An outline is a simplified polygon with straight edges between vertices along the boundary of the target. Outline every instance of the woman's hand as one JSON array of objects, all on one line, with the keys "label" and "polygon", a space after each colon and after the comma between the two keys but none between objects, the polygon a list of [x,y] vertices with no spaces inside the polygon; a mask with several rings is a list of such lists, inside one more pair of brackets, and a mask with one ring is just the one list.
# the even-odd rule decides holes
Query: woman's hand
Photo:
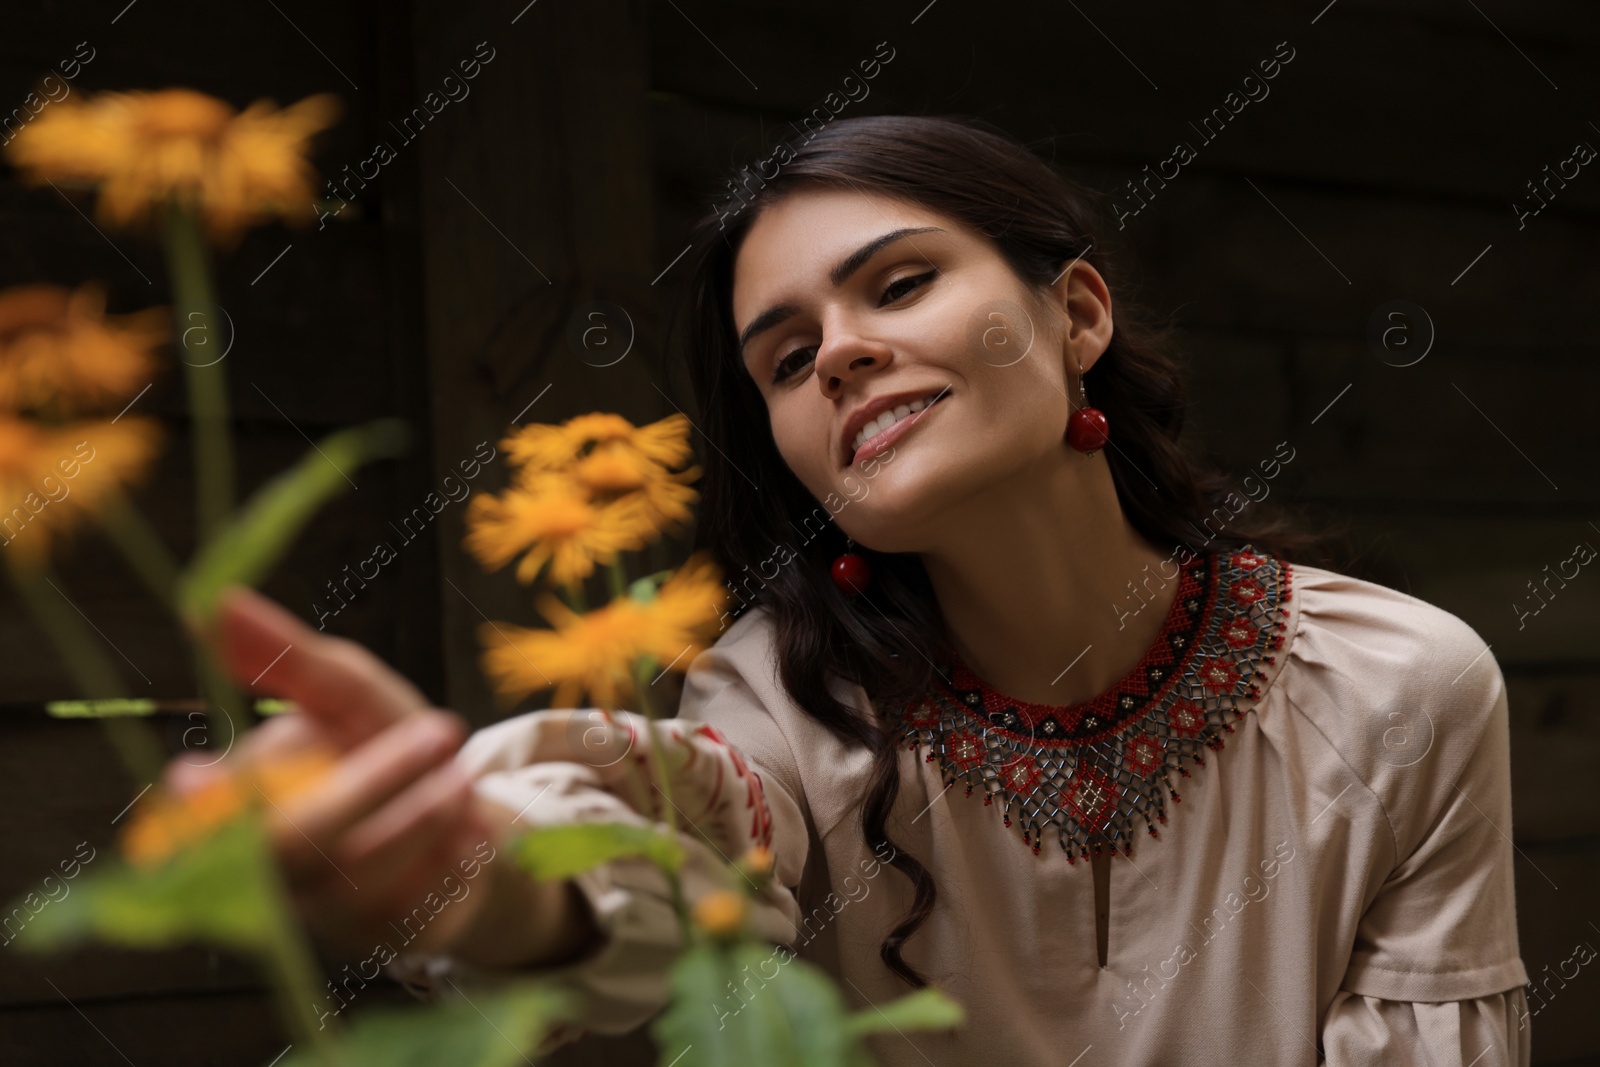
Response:
[{"label": "woman's hand", "polygon": [[[459,715],[433,708],[413,685],[356,642],[321,634],[272,601],[247,588],[233,588],[222,599],[214,638],[221,661],[241,684],[292,701],[297,706],[244,735],[228,758],[206,769],[175,758],[168,766],[166,783],[180,793],[189,790],[238,761],[269,760],[319,747],[337,760],[333,770],[312,787],[267,812],[274,850],[303,923],[321,945],[337,953],[370,953],[379,942],[399,943],[398,925],[413,915],[430,917],[418,935],[418,917],[408,924],[408,951],[439,951],[468,932],[496,886],[502,897],[513,887],[534,905],[563,886],[539,886],[509,870],[510,857],[498,857],[514,815],[476,795],[470,776],[452,759],[468,733]],[[423,904],[429,894],[448,903],[435,912]]]}]

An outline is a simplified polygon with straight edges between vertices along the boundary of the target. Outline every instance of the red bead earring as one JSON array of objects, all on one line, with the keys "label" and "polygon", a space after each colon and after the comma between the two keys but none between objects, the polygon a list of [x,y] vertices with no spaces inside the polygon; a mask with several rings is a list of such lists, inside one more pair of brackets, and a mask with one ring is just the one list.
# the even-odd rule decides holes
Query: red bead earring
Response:
[{"label": "red bead earring", "polygon": [[1080,370],[1079,380],[1080,392],[1080,406],[1071,413],[1066,435],[1070,447],[1091,457],[1106,444],[1109,438],[1108,420],[1103,412],[1087,405],[1086,393],[1083,384],[1083,376]]},{"label": "red bead earring", "polygon": [[847,537],[847,551],[834,560],[831,569],[831,576],[834,583],[840,591],[853,596],[865,590],[870,583],[871,577],[871,567],[863,557],[852,552],[853,541]]}]

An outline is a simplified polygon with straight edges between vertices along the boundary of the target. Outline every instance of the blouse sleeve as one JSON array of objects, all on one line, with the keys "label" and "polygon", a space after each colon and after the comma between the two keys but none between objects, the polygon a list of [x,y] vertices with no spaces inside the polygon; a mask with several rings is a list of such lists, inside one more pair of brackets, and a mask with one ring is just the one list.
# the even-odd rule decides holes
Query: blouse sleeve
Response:
[{"label": "blouse sleeve", "polygon": [[1410,766],[1388,768],[1393,778],[1381,789],[1400,858],[1360,919],[1350,963],[1324,1018],[1323,1043],[1328,1067],[1363,1067],[1376,1064],[1457,1067],[1527,1064],[1530,1045],[1525,970],[1519,955],[1514,898],[1508,708],[1503,676],[1475,635],[1465,652],[1445,659],[1451,664],[1482,656],[1447,699],[1432,704],[1433,738],[1425,758]]},{"label": "blouse sleeve", "polygon": [[[775,873],[751,907],[752,930],[773,943],[792,944],[801,914],[791,888],[798,885],[809,848],[807,824],[795,793],[783,782],[794,781],[792,766],[781,775],[729,743],[709,721],[688,716],[709,712],[746,724],[758,744],[777,732],[764,708],[735,680],[715,647],[701,654],[687,675],[679,718],[658,720],[654,728],[664,747],[685,862],[678,874],[688,902],[713,889],[735,887],[727,864],[758,843],[772,849]],[[684,946],[666,875],[649,860],[634,857],[611,861],[573,877],[601,932],[596,945],[580,958],[554,967],[482,968],[447,955],[399,953],[386,972],[424,1000],[497,986],[514,979],[545,978],[577,997],[576,1018],[555,1028],[531,1055],[542,1056],[589,1033],[622,1034],[645,1024],[669,1002],[668,971]],[[593,708],[533,711],[478,730],[456,756],[474,775],[477,792],[519,813],[518,823],[532,827],[576,822],[615,821],[643,825],[666,822],[663,794],[656,785],[647,718],[629,711],[602,712]]]},{"label": "blouse sleeve", "polygon": [[1505,992],[1459,1001],[1433,1003],[1412,1003],[1382,1000],[1342,990],[1336,994],[1325,1021],[1323,1036],[1327,1067],[1525,1067],[1530,1061],[1531,1032],[1525,990],[1520,986]]}]

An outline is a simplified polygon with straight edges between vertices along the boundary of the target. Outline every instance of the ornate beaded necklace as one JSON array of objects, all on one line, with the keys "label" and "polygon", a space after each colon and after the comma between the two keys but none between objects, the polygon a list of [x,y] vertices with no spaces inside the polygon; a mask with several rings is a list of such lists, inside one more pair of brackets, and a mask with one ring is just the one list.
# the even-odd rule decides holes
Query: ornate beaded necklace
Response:
[{"label": "ornate beaded necklace", "polygon": [[1262,665],[1276,662],[1269,651],[1282,648],[1292,576],[1287,562],[1247,547],[1239,551],[1198,554],[1180,568],[1178,592],[1159,635],[1138,665],[1112,688],[1083,704],[1042,705],[1006,697],[982,681],[948,647],[939,653],[945,678],[926,698],[905,705],[898,742],[939,762],[946,787],[964,780],[968,797],[980,786],[987,806],[999,798],[1005,827],[1017,821],[1024,841],[1039,855],[1045,829],[1053,824],[1069,863],[1106,850],[1131,857],[1137,817],[1153,837],[1167,821],[1165,797],[1182,800],[1169,775],[1191,776],[1185,764],[1206,765],[1201,748],[1222,749],[1224,735],[1261,694]]}]

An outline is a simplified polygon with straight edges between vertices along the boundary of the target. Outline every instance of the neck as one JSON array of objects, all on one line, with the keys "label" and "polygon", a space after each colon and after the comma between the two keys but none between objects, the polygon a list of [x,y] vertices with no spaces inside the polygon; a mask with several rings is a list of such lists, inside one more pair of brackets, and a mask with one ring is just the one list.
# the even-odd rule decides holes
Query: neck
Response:
[{"label": "neck", "polygon": [[[979,677],[1004,694],[1026,701],[1058,705],[1085,702],[1112,686],[1134,668],[1157,637],[1178,589],[1176,581],[1159,577],[1168,554],[1144,539],[1125,519],[1103,454],[1090,459],[1068,451],[1042,475],[1032,470],[993,486],[945,518],[932,547],[920,553],[936,595],[951,645]],[[1130,583],[1151,599],[1131,599]]]}]

